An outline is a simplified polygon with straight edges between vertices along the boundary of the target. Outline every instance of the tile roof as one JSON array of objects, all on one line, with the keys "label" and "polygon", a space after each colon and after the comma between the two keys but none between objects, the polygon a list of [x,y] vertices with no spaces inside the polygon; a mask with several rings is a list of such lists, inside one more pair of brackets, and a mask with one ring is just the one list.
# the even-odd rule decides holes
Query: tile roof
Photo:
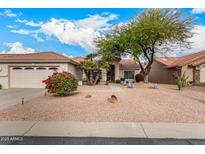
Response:
[{"label": "tile roof", "polygon": [[36,52],[36,53],[20,54],[0,54],[0,60],[66,60],[71,59],[63,55],[53,52]]},{"label": "tile roof", "polygon": [[80,57],[76,57],[72,58],[72,60],[79,63],[79,62],[84,60],[86,58],[81,56]]},{"label": "tile roof", "polygon": [[168,68],[179,67],[189,64],[202,58],[205,58],[205,50],[197,53],[196,53],[180,57],[155,57],[155,60],[163,64]]},{"label": "tile roof", "polygon": [[132,59],[123,59],[119,62],[119,66],[121,70],[135,70],[140,69],[139,65],[135,63],[136,62]]}]

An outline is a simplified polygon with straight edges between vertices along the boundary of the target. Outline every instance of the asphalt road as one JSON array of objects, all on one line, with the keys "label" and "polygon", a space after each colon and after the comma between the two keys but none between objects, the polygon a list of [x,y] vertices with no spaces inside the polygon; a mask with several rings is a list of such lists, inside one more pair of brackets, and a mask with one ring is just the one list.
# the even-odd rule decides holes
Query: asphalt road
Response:
[{"label": "asphalt road", "polygon": [[0,137],[0,144],[3,145],[205,145],[205,139],[158,139],[138,138],[110,138],[92,137]]}]

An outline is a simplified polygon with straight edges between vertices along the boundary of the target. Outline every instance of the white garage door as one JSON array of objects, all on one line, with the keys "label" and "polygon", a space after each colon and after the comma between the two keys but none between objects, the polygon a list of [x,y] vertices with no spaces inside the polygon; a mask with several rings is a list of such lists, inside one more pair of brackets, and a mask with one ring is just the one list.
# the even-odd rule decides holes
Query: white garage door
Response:
[{"label": "white garage door", "polygon": [[45,86],[42,82],[42,80],[44,80],[50,75],[53,73],[54,69],[58,69],[56,68],[50,67],[11,67],[10,70],[10,88],[44,88]]},{"label": "white garage door", "polygon": [[205,68],[202,68],[200,71],[200,82],[205,83]]}]

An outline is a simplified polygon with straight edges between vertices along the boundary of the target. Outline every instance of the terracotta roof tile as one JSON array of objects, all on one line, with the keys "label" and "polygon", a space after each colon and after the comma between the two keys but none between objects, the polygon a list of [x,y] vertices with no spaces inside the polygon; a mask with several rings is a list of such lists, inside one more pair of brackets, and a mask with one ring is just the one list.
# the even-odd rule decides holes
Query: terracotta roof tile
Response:
[{"label": "terracotta roof tile", "polygon": [[155,57],[155,60],[163,64],[168,68],[176,67],[180,67],[193,62],[204,57],[205,57],[205,51],[201,51],[201,52],[196,53],[180,57]]},{"label": "terracotta roof tile", "polygon": [[81,56],[80,57],[76,57],[72,58],[72,60],[79,63],[79,62],[84,60],[86,58]]},{"label": "terracotta roof tile", "polygon": [[68,60],[69,58],[63,55],[53,52],[35,52],[37,53],[21,54],[0,54],[0,60]]},{"label": "terracotta roof tile", "polygon": [[135,70],[140,69],[138,64],[136,64],[134,60],[130,59],[123,59],[119,62],[119,66],[121,70]]}]

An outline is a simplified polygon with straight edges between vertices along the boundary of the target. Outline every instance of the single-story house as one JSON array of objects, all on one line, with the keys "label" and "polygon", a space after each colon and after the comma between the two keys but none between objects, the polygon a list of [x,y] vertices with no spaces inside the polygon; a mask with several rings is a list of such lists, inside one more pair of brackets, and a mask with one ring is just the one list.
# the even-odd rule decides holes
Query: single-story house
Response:
[{"label": "single-story house", "polygon": [[[54,70],[61,71],[67,71],[75,75],[78,80],[83,80],[84,78],[83,71],[77,67],[79,61],[84,59],[84,57],[80,57],[70,58],[60,54],[53,52],[35,52],[37,53],[21,54],[0,54],[0,83],[3,89],[12,88],[41,88],[45,87],[42,81],[52,74]],[[134,79],[135,74],[140,70],[138,65],[134,61],[130,59],[126,59],[119,62],[114,62],[109,71],[102,70],[102,74],[101,81],[102,83],[106,81],[114,82],[122,78],[129,79]]]},{"label": "single-story house", "polygon": [[180,57],[155,57],[154,60],[153,65],[152,63],[151,70],[149,76],[149,82],[159,83],[172,84],[176,84],[176,80],[178,76],[182,76],[184,72],[186,77],[187,76],[188,77],[188,81],[196,83],[205,83],[205,51],[201,51],[201,52],[196,53]]},{"label": "single-story house", "polygon": [[[131,80],[135,81],[135,75],[140,72],[140,68],[138,64],[135,63],[133,59],[122,59],[121,61],[117,62],[113,62],[112,66],[111,64],[110,66],[110,70],[106,71],[107,70],[102,70],[100,80],[101,83],[105,83],[106,81],[111,82],[117,82],[115,81],[124,79]],[[79,62],[85,59],[83,58],[85,57],[76,57],[72,59],[75,60],[73,61]],[[83,80],[86,80],[85,75],[83,72]]]},{"label": "single-story house", "polygon": [[43,88],[44,86],[43,82],[41,81],[45,79],[50,75],[51,75],[54,70],[63,71],[68,71],[75,75],[78,79],[82,79],[81,78],[82,71],[77,68],[76,67],[77,63],[71,59],[67,57],[60,54],[58,54],[54,52],[37,52],[39,53],[19,54],[0,54],[0,83],[4,89],[11,88]]}]

